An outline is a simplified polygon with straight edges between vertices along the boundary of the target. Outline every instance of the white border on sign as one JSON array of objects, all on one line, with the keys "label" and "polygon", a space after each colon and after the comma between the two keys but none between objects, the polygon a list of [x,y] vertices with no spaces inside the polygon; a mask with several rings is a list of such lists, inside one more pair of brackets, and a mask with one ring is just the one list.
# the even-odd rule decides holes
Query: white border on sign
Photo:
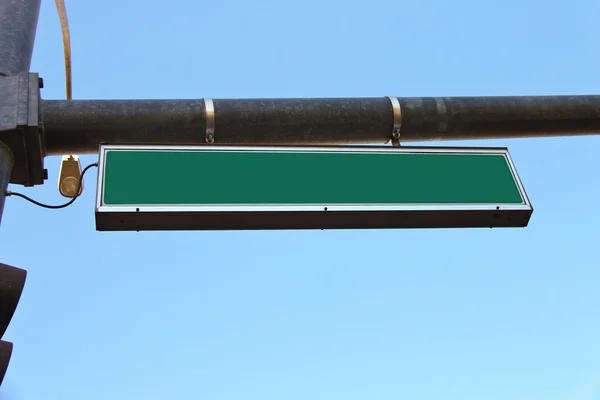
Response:
[{"label": "white border on sign", "polygon": [[[101,145],[99,154],[98,177],[96,200],[96,212],[134,213],[139,212],[151,213],[156,212],[191,212],[196,213],[205,212],[209,213],[226,212],[290,212],[311,211],[315,212],[366,211],[461,211],[518,210],[532,210],[529,200],[507,148],[492,148],[426,147],[406,147],[346,146],[339,147],[315,146],[212,146],[175,146],[153,145]],[[460,204],[401,204],[343,204],[292,204],[288,205],[274,204],[251,205],[247,204],[189,205],[154,205],[150,204],[126,206],[116,206],[103,204],[105,164],[106,152],[115,150],[140,151],[152,150],[156,151],[209,152],[230,151],[241,152],[267,152],[290,153],[306,152],[311,153],[321,152],[328,153],[339,153],[346,152],[358,154],[365,153],[372,153],[395,154],[399,153],[412,154],[442,153],[459,154],[492,154],[503,155],[523,200],[523,204],[474,204],[470,205]]]}]

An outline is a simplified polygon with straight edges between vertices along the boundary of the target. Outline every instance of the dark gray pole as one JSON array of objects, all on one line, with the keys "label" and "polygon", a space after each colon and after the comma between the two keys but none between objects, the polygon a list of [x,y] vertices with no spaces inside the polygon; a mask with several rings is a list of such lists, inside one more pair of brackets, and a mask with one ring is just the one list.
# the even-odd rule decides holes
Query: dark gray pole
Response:
[{"label": "dark gray pole", "polygon": [[9,182],[10,176],[14,162],[12,153],[8,147],[4,143],[0,142],[0,223],[1,223],[4,205],[5,203],[5,193]]},{"label": "dark gray pole", "polygon": [[41,0],[2,0],[0,3],[0,75],[6,76],[15,74],[19,72],[29,72],[33,49]]},{"label": "dark gray pole", "polygon": [[[436,140],[454,140],[587,135],[600,133],[600,96],[526,96],[522,97],[452,97],[430,98],[397,98],[401,112],[400,142],[420,142]],[[391,138],[394,126],[394,114],[391,101],[386,97],[376,98],[309,99],[254,99],[214,100],[214,144],[350,144],[385,143]],[[205,144],[206,126],[206,112],[204,99],[189,100],[77,100],[73,101],[47,100],[41,102],[45,132],[46,155],[96,153],[100,143],[127,144]]]},{"label": "dark gray pole", "polygon": [[[22,72],[29,72],[41,0],[0,0],[0,77],[13,75]],[[0,136],[0,223],[2,218],[6,192],[13,165],[13,157],[10,149],[1,142],[2,138]]]},{"label": "dark gray pole", "polygon": [[[8,77],[29,71],[32,55],[40,5],[40,0],[0,0],[0,79],[9,81],[14,79]],[[1,317],[0,338],[2,337],[15,309],[21,294],[25,280],[25,271],[0,264],[0,299]],[[0,222],[1,222],[7,189],[14,164],[13,151],[5,144],[7,131],[0,130]],[[23,123],[22,116],[15,118],[14,111],[20,109],[15,105],[8,106],[11,100],[11,90],[3,92],[7,94],[6,99],[0,97],[0,102],[4,107],[1,113],[4,125],[10,127],[14,119]],[[12,352],[12,343],[0,340],[0,384],[2,383]],[[27,105],[29,99],[26,97],[18,99]]]}]

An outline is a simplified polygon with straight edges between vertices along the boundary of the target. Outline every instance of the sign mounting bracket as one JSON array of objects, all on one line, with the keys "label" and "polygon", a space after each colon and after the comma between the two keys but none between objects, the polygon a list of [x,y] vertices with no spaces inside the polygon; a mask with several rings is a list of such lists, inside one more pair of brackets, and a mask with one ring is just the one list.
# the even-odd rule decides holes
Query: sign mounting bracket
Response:
[{"label": "sign mounting bracket", "polygon": [[402,120],[401,107],[398,98],[394,96],[386,96],[389,100],[391,104],[393,111],[393,125],[391,142],[394,147],[400,147],[401,125]]},{"label": "sign mounting bracket", "polygon": [[215,112],[214,103],[212,99],[208,98],[204,98],[205,108],[205,114],[206,114],[205,118],[206,124],[205,141],[209,144],[213,144],[215,140]]}]

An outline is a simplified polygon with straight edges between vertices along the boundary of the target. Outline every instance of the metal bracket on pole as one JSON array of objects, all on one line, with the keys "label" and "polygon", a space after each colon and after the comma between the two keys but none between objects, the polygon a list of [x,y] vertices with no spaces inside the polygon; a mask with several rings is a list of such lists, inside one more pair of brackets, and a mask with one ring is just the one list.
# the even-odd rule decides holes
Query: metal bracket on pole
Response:
[{"label": "metal bracket on pole", "polygon": [[14,159],[14,166],[11,173],[10,183],[30,186],[42,184],[47,177],[44,168],[44,141],[43,137],[40,107],[40,80],[38,74],[25,72],[9,76],[0,76],[0,140],[11,149]]},{"label": "metal bracket on pole", "polygon": [[205,141],[210,144],[214,143],[215,139],[215,112],[214,103],[212,99],[204,98],[205,107],[205,111],[206,115],[205,118],[206,124]]},{"label": "metal bracket on pole", "polygon": [[393,146],[398,147],[400,146],[401,124],[402,120],[401,107],[398,98],[394,96],[386,96],[389,100],[391,104],[393,111],[393,123],[392,136],[391,141]]}]

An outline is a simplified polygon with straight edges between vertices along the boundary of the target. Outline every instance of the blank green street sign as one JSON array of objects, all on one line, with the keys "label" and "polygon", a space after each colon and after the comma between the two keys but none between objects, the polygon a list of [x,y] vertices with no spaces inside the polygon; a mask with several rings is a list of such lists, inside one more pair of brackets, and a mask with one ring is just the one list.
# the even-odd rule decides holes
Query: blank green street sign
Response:
[{"label": "blank green street sign", "polygon": [[506,148],[380,147],[363,146],[321,147],[146,146],[103,145],[100,152],[96,215],[97,229],[103,231],[138,230],[203,230],[410,228],[502,227],[525,227],[532,213],[532,208]]}]

